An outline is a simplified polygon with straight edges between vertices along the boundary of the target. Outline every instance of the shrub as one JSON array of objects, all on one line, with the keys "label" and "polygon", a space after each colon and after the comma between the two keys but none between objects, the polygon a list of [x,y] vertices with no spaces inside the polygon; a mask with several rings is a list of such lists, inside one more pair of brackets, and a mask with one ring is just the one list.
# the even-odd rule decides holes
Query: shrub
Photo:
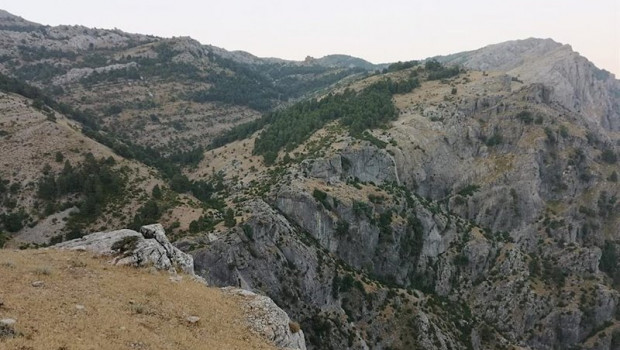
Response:
[{"label": "shrub", "polygon": [[381,242],[392,242],[392,233],[393,231],[391,226],[392,218],[392,211],[389,210],[379,215],[378,223],[379,231],[380,229],[379,240]]},{"label": "shrub", "polygon": [[236,225],[236,221],[235,216],[233,209],[229,208],[228,208],[224,214],[224,223],[226,227],[233,227]]},{"label": "shrub", "polygon": [[464,197],[471,196],[477,191],[480,189],[480,186],[473,184],[472,185],[468,185],[459,191],[458,194],[459,195]]},{"label": "shrub", "polygon": [[606,149],[602,151],[601,155],[601,159],[605,162],[609,164],[615,164],[617,161],[617,156],[615,152],[613,150],[609,149]]},{"label": "shrub", "polygon": [[136,249],[138,243],[139,237],[137,236],[127,236],[113,243],[111,247],[112,250],[117,251],[120,253],[130,252]]},{"label": "shrub", "polygon": [[391,64],[387,67],[388,72],[393,72],[411,68],[418,64],[418,61],[412,60],[413,61],[409,61],[403,62],[399,61],[395,63]]},{"label": "shrub", "polygon": [[531,124],[534,120],[534,119],[531,112],[526,110],[527,111],[522,111],[517,114],[516,117],[518,119],[522,121],[523,123],[527,124]]},{"label": "shrub", "polygon": [[467,256],[461,253],[461,254],[456,255],[453,260],[453,263],[458,266],[464,266],[468,264],[469,262],[469,260]]},{"label": "shrub", "polygon": [[162,211],[157,203],[153,200],[148,200],[143,206],[139,208],[137,213],[134,217],[132,228],[137,229],[146,224],[151,224],[157,222],[160,218],[162,214]]},{"label": "shrub", "polygon": [[325,207],[326,209],[331,210],[332,207],[330,203],[328,202],[326,193],[316,188],[315,188],[313,192],[313,197]]},{"label": "shrub", "polygon": [[600,270],[607,273],[611,276],[615,273],[618,267],[618,254],[615,245],[607,240],[602,250],[602,254],[599,262],[599,266]]},{"label": "shrub", "polygon": [[189,231],[192,233],[202,232],[207,231],[211,231],[221,220],[216,219],[209,215],[204,215],[199,217],[199,219],[192,221],[189,226]]},{"label": "shrub", "polygon": [[290,323],[289,321],[289,326],[290,330],[292,333],[296,333],[300,331],[301,328],[300,327],[299,323],[291,321]]},{"label": "shrub", "polygon": [[347,234],[349,231],[350,225],[347,221],[343,220],[339,220],[336,225],[335,231],[338,236],[342,236]]},{"label": "shrub", "polygon": [[459,67],[455,66],[449,68],[444,66],[436,60],[429,60],[425,62],[425,69],[429,72],[428,76],[428,80],[435,80],[446,79],[458,75],[460,71]]},{"label": "shrub", "polygon": [[359,201],[354,200],[353,202],[353,206],[352,207],[354,215],[359,218],[363,215],[367,217],[367,218],[371,218],[372,213],[372,209],[367,203]]},{"label": "shrub", "polygon": [[242,227],[242,229],[245,235],[248,239],[253,241],[254,240],[253,233],[253,227],[248,224],[244,224]]},{"label": "shrub", "polygon": [[5,229],[9,232],[16,232],[20,230],[24,227],[24,221],[27,217],[27,214],[22,210],[13,213],[3,214],[0,217]]},{"label": "shrub", "polygon": [[162,197],[162,192],[159,186],[160,185],[155,185],[152,190],[152,194],[153,198],[157,199],[161,199]]},{"label": "shrub", "polygon": [[498,145],[502,143],[503,143],[503,137],[501,133],[497,132],[495,132],[492,136],[485,141],[485,144],[490,147]]}]

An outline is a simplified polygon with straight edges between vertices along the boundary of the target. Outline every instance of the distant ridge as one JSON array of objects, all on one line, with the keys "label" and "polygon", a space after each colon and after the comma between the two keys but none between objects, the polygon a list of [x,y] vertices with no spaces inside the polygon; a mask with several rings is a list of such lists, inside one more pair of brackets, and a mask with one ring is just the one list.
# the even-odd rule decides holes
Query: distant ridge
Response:
[{"label": "distant ridge", "polygon": [[598,68],[586,58],[574,51],[570,45],[562,44],[551,39],[528,38],[521,40],[516,40],[490,45],[476,50],[463,52],[445,56],[436,56],[435,59],[446,64],[457,64],[473,70],[504,72],[521,80],[531,83],[540,83],[552,89],[551,99],[559,103],[573,111],[582,114],[587,119],[609,130],[620,131],[620,100],[616,97],[620,95],[620,82],[612,73]]}]

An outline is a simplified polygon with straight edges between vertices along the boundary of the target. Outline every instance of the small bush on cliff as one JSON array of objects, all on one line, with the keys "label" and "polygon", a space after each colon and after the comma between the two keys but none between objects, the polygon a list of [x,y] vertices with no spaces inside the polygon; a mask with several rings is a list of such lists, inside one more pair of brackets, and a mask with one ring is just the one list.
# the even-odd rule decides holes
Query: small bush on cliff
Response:
[{"label": "small bush on cliff", "polygon": [[123,253],[133,251],[137,246],[137,242],[138,244],[139,237],[135,236],[127,236],[115,242],[111,247],[112,250],[117,251],[120,253]]},{"label": "small bush on cliff", "polygon": [[299,323],[291,321],[290,323],[289,321],[289,326],[290,330],[292,333],[296,333],[300,331],[301,329]]},{"label": "small bush on cliff", "polygon": [[331,205],[327,199],[327,194],[319,189],[315,188],[313,192],[313,197],[325,207],[326,209],[331,210],[332,206]]},{"label": "small bush on cliff", "polygon": [[336,225],[335,231],[338,236],[342,236],[347,234],[349,231],[350,225],[347,221],[343,220],[339,220]]},{"label": "small bush on cliff", "polygon": [[605,162],[609,164],[615,164],[617,161],[617,156],[615,152],[611,149],[604,149],[601,155],[601,159]]},{"label": "small bush on cliff", "polygon": [[228,208],[224,214],[224,223],[226,227],[233,227],[235,226],[237,222],[236,223],[235,215],[233,209],[229,208]]}]

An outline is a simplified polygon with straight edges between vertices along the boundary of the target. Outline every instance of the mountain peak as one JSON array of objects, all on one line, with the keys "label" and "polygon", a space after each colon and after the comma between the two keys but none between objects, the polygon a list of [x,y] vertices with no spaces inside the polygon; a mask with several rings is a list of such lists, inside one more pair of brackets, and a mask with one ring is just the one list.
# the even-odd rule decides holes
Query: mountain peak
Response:
[{"label": "mountain peak", "polygon": [[558,50],[567,50],[572,53],[572,48],[568,45],[564,45],[551,39],[531,38],[525,39],[513,40],[486,46],[476,50],[463,52],[441,57],[437,57],[440,61],[453,64],[461,64],[469,68],[477,70],[491,70],[506,71],[523,64],[525,60],[543,56]]},{"label": "mountain peak", "polygon": [[28,21],[21,17],[14,15],[9,12],[5,10],[0,9],[0,26],[4,27],[8,26],[19,27],[28,27],[36,26],[38,27],[43,25],[36,23]]}]

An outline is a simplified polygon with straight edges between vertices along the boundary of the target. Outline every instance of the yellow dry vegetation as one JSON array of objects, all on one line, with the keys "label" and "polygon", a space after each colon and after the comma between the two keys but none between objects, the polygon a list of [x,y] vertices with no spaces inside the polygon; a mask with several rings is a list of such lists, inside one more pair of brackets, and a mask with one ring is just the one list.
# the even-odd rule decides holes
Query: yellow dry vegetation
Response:
[{"label": "yellow dry vegetation", "polygon": [[[112,266],[103,259],[85,252],[50,250],[0,250],[0,299],[4,302],[0,309],[0,319],[9,318],[16,319],[15,329],[22,335],[12,338],[0,339],[0,349],[40,349],[44,350],[77,349],[254,349],[276,349],[265,340],[248,330],[240,304],[240,297],[225,294],[219,289],[206,287],[184,275],[182,281],[172,282],[168,273],[154,270]],[[186,320],[189,315],[201,318],[197,323],[191,324]],[[33,287],[32,281],[43,281],[44,287]]]}]

